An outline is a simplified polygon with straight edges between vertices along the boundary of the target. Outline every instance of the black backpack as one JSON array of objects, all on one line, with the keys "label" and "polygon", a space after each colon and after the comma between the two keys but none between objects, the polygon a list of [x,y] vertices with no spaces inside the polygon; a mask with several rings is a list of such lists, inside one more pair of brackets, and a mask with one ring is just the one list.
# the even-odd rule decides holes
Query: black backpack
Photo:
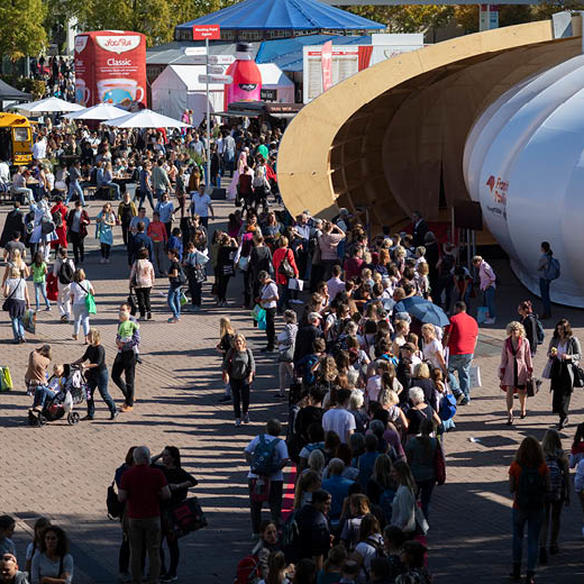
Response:
[{"label": "black backpack", "polygon": [[62,214],[60,210],[58,210],[53,213],[52,214],[52,218],[56,228],[59,228],[63,226],[63,219]]},{"label": "black backpack", "polygon": [[60,269],[58,273],[58,278],[60,283],[64,285],[68,285],[73,281],[74,271],[69,260],[65,260],[62,264]]},{"label": "black backpack", "polygon": [[108,514],[108,518],[113,519],[111,520],[121,517],[124,509],[124,504],[119,501],[118,496],[114,487],[116,481],[112,481],[107,490],[106,505]]},{"label": "black backpack", "polygon": [[525,467],[521,467],[521,471],[517,487],[516,500],[519,509],[524,510],[535,510],[543,507],[547,491],[545,480],[538,468]]}]

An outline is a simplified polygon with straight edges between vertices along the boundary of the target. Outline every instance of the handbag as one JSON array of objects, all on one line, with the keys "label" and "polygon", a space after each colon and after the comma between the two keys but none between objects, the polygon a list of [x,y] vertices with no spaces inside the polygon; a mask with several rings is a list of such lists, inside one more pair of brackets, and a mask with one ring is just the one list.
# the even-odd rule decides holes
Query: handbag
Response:
[{"label": "handbag", "polygon": [[13,390],[13,384],[9,367],[0,367],[0,392],[5,392]]},{"label": "handbag", "polygon": [[542,372],[541,377],[544,379],[551,379],[551,375],[553,360],[549,358]]},{"label": "handbag", "polygon": [[25,330],[26,331],[34,335],[36,331],[36,320],[37,316],[35,311],[31,309],[26,309],[22,318],[22,323]]},{"label": "handbag", "polygon": [[574,380],[573,387],[577,387],[580,388],[584,387],[584,371],[577,363],[572,363],[573,374]]},{"label": "handbag", "polygon": [[111,485],[109,485],[107,491],[106,502],[107,514],[109,519],[113,520],[122,516],[124,509],[125,505],[119,501],[118,496],[114,487],[116,481],[112,481]]},{"label": "handbag", "polygon": [[295,276],[295,272],[290,263],[287,256],[285,256],[280,263],[278,267],[278,274],[279,274],[287,278],[292,278]]},{"label": "handbag", "polygon": [[542,382],[540,379],[534,378],[533,377],[527,381],[526,384],[527,396],[530,397],[534,397],[539,391]]},{"label": "handbag", "polygon": [[97,312],[94,296],[90,291],[86,289],[79,282],[79,285],[85,293],[86,291],[85,304],[88,314],[96,314]]},{"label": "handbag", "polygon": [[47,278],[47,298],[52,301],[57,301],[58,297],[58,278],[54,274],[50,273]]},{"label": "handbag", "polygon": [[288,282],[288,288],[291,290],[303,291],[304,283],[304,281],[300,279],[294,278],[290,278]]},{"label": "handbag", "polygon": [[443,452],[441,446],[438,441],[434,457],[434,463],[435,477],[437,485],[443,485],[446,480],[446,473],[445,460]]},{"label": "handbag", "polygon": [[9,295],[4,302],[2,306],[2,310],[4,311],[8,311],[10,310],[11,302],[10,302],[12,299],[17,290],[19,289],[22,278],[20,278],[18,283],[15,287],[14,289]]},{"label": "handbag", "polygon": [[249,256],[241,256],[238,261],[238,268],[242,271],[247,271],[249,266]]},{"label": "handbag", "polygon": [[171,518],[174,532],[177,537],[181,537],[189,533],[200,529],[206,527],[208,523],[197,497],[192,497],[175,505],[170,511]]}]

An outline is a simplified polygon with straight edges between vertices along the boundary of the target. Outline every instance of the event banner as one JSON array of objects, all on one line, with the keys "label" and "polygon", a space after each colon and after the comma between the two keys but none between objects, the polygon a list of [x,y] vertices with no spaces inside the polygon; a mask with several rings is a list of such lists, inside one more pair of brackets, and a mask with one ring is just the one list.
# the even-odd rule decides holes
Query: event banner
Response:
[{"label": "event banner", "polygon": [[134,104],[140,103],[146,106],[146,40],[143,34],[124,31],[94,31],[77,35],[75,39],[75,55],[76,101],[85,106],[91,106],[101,102],[108,102],[128,109]]}]

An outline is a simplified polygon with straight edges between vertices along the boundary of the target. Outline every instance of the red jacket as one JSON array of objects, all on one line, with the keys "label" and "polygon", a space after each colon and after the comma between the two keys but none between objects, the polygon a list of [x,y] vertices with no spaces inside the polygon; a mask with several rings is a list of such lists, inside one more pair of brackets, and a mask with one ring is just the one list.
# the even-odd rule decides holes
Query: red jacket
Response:
[{"label": "red jacket", "polygon": [[282,247],[275,250],[273,254],[273,261],[274,269],[276,276],[276,283],[286,286],[288,283],[288,278],[280,274],[278,270],[281,262],[283,261],[284,257],[287,257],[288,261],[293,269],[297,279],[299,274],[295,261],[294,255],[291,249]]}]

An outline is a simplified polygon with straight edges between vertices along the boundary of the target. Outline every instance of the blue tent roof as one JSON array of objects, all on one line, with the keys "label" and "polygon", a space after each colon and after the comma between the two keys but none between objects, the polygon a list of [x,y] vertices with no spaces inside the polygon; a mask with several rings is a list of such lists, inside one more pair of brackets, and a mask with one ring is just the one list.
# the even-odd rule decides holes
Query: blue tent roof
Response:
[{"label": "blue tent roof", "polygon": [[323,3],[317,0],[245,0],[216,12],[177,26],[178,30],[190,29],[194,25],[208,25],[219,24],[224,30],[374,30],[385,29],[384,25]]},{"label": "blue tent roof", "polygon": [[349,45],[354,44],[363,45],[367,45],[371,44],[371,36],[360,36],[328,35],[321,34],[297,37],[289,39],[283,39],[263,41],[257,53],[256,58],[256,63],[274,63],[279,66],[281,70],[289,72],[302,71],[303,67],[303,47],[306,45],[321,45],[330,40],[336,45]]}]

